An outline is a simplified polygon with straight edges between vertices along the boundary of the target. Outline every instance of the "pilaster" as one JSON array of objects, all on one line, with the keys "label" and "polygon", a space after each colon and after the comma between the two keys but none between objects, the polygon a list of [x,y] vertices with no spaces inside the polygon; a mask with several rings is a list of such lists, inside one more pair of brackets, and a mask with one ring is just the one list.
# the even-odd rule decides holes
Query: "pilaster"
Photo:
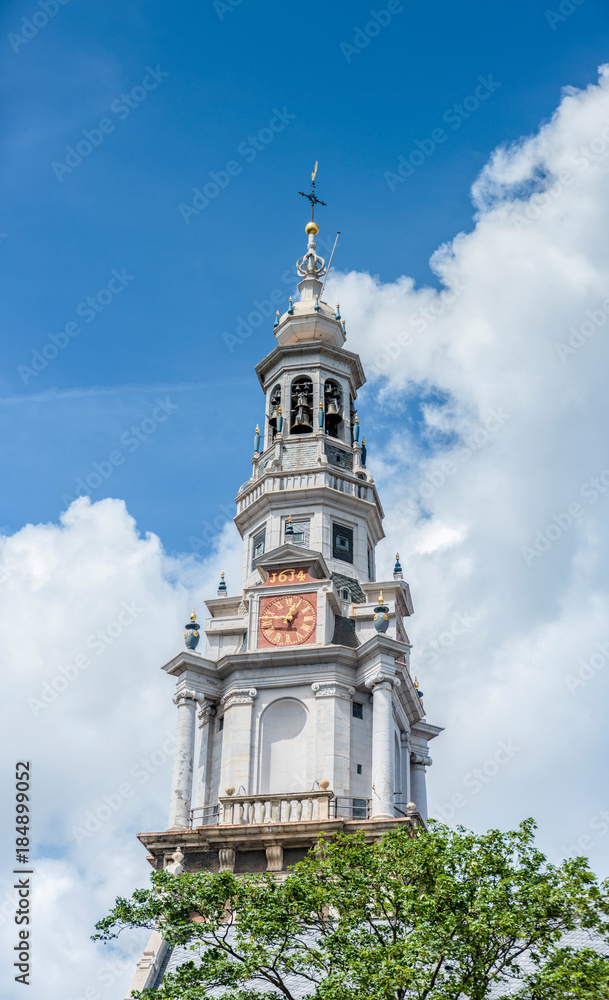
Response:
[{"label": "pilaster", "polygon": [[252,714],[254,701],[258,693],[256,688],[239,689],[235,688],[223,696],[220,703],[224,708],[224,722],[220,787],[222,795],[228,787],[233,787],[238,795],[241,787],[246,795],[252,793],[251,780]]},{"label": "pilaster", "polygon": [[313,683],[311,687],[315,695],[316,769],[317,780],[328,780],[335,795],[342,796],[349,794],[350,778],[350,745],[351,703],[355,688],[335,681],[322,681]]},{"label": "pilaster", "polygon": [[211,729],[210,722],[216,714],[216,707],[213,703],[205,701],[199,708],[197,714],[199,726],[199,751],[195,784],[193,798],[193,808],[200,808],[209,804],[208,799],[209,772],[211,764],[212,742],[210,735]]}]

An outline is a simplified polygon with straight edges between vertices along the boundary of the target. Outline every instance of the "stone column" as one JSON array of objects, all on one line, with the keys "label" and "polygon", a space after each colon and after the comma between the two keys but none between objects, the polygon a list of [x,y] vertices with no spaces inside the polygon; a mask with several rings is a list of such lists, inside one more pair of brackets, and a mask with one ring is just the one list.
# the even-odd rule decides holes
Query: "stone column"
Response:
[{"label": "stone column", "polygon": [[209,756],[211,751],[210,734],[210,720],[216,715],[216,707],[210,702],[205,701],[199,708],[197,714],[200,735],[199,752],[195,785],[193,799],[193,809],[200,809],[208,804],[207,799],[207,792],[209,761]]},{"label": "stone column", "polygon": [[195,728],[195,714],[198,697],[194,691],[186,690],[177,694],[174,701],[178,708],[177,736],[174,757],[169,820],[168,829],[189,829],[190,815],[193,775]]},{"label": "stone column", "polygon": [[417,811],[425,822],[427,818],[426,766],[431,765],[432,761],[430,757],[420,752],[412,751],[410,757],[411,797],[417,807]]},{"label": "stone column", "polygon": [[372,796],[371,819],[395,818],[394,802],[395,796],[393,720],[392,699],[392,689],[401,682],[396,678],[379,673],[366,684],[373,689],[373,727],[372,750]]},{"label": "stone column", "polygon": [[251,794],[251,773],[252,714],[254,700],[257,696],[257,688],[233,689],[221,698],[221,703],[225,708],[222,747],[222,755],[220,789],[220,796],[226,795],[226,788],[232,786],[237,794],[246,794]]},{"label": "stone column", "polygon": [[311,687],[315,695],[315,780],[319,781],[328,780],[330,789],[338,796],[348,795],[350,785],[350,761],[351,703],[355,688],[335,681],[314,682]]}]

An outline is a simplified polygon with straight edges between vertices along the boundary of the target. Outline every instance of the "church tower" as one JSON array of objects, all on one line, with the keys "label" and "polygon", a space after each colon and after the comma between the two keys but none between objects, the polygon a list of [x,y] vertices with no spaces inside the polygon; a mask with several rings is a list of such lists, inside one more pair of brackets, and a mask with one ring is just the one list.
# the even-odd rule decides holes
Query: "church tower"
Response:
[{"label": "church tower", "polygon": [[[256,428],[251,475],[237,493],[235,522],[243,542],[241,583],[221,579],[216,597],[208,600],[204,651],[199,652],[199,626],[193,613],[185,631],[186,648],[162,668],[176,680],[177,734],[168,829],[139,835],[153,867],[180,871],[284,872],[314,845],[320,833],[363,831],[372,841],[396,824],[423,825],[426,819],[426,767],[431,764],[427,743],[442,731],[426,721],[421,692],[410,671],[410,644],[404,623],[414,610],[398,556],[391,581],[376,581],[375,550],[383,536],[383,508],[370,472],[356,409],[357,393],[366,381],[359,356],[345,348],[346,330],[339,311],[322,301],[326,263],[316,252],[317,223],[307,223],[308,250],[297,262],[300,298],[274,320],[275,347],[255,367],[265,399],[263,429]],[[139,963],[132,990],[156,984],[168,965],[167,948],[156,931]]]}]

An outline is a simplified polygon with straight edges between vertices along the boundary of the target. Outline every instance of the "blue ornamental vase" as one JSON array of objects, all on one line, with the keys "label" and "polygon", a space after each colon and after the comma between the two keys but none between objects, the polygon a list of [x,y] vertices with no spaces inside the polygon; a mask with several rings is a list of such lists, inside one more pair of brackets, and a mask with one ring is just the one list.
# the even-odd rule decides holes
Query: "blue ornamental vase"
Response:
[{"label": "blue ornamental vase", "polygon": [[378,633],[386,633],[389,623],[389,607],[383,603],[383,596],[381,592],[379,596],[379,603],[374,610],[374,626]]}]

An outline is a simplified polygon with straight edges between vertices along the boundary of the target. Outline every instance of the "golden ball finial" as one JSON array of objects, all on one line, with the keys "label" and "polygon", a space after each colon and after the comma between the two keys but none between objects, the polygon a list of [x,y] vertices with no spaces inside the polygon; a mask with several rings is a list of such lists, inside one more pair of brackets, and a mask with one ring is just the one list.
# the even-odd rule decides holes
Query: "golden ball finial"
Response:
[{"label": "golden ball finial", "polygon": [[419,682],[417,677],[415,676],[414,683],[414,687],[418,690],[419,688]]},{"label": "golden ball finial", "polygon": [[319,226],[313,221],[306,224],[305,231],[308,236],[312,234],[317,235],[319,232]]},{"label": "golden ball finial", "polygon": [[398,562],[400,558],[399,553],[400,552],[396,552],[396,559]]},{"label": "golden ball finial", "polygon": [[221,578],[224,579],[225,575],[225,573],[223,572],[221,572]]},{"label": "golden ball finial", "polygon": [[190,616],[190,620],[194,622],[196,619],[196,615],[194,607]]},{"label": "golden ball finial", "polygon": [[379,600],[378,598],[379,605],[383,605],[384,603],[383,591],[381,589],[379,596]]}]

